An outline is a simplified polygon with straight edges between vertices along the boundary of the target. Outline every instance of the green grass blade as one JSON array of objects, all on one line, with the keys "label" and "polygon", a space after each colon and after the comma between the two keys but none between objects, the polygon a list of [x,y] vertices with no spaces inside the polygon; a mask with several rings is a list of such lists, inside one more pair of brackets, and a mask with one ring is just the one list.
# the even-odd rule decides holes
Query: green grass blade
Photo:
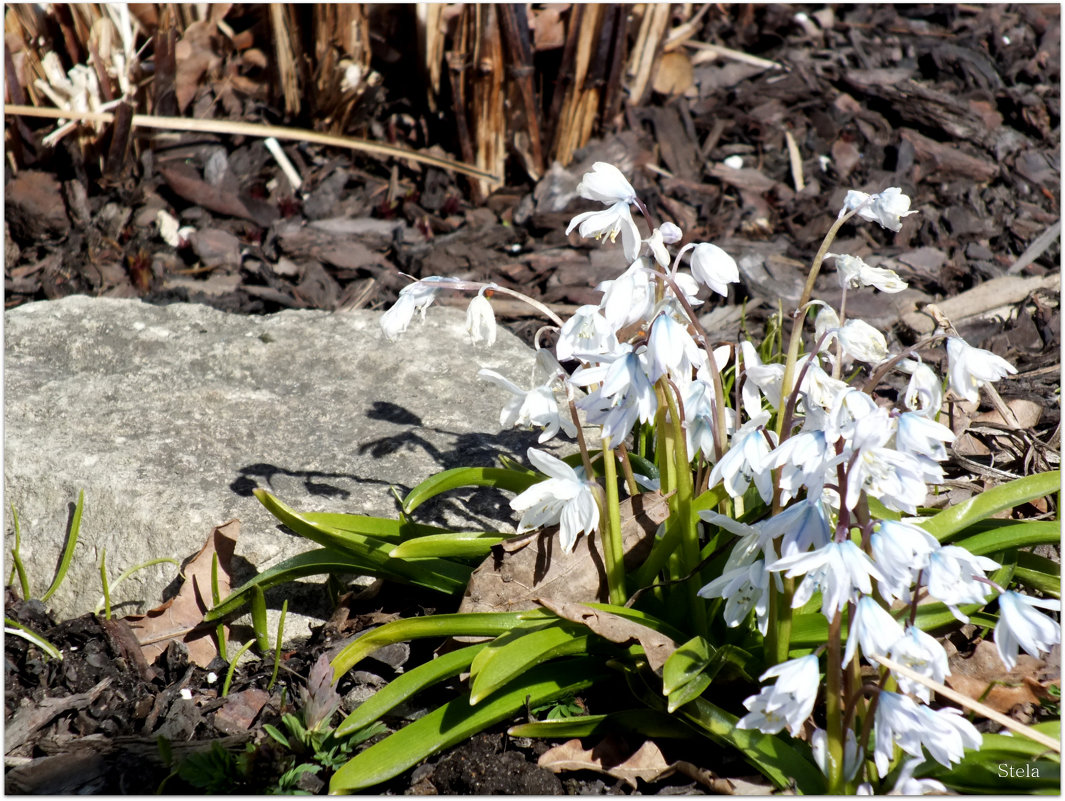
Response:
[{"label": "green grass blade", "polygon": [[330,793],[352,792],[372,787],[396,776],[426,758],[467,739],[482,730],[511,718],[529,706],[537,706],[581,691],[592,685],[601,667],[597,661],[589,658],[577,658],[564,662],[537,666],[475,707],[470,706],[468,696],[464,695],[447,703],[361,752],[335,773],[330,783]]},{"label": "green grass blade", "polygon": [[472,645],[440,656],[399,676],[361,704],[346,717],[336,729],[335,736],[342,737],[350,735],[372,723],[423,689],[457,675],[468,669],[477,653],[486,646]]},{"label": "green grass blade", "polygon": [[20,552],[21,540],[19,518],[16,509],[12,503],[11,509],[14,531],[14,545],[12,551],[12,559],[13,569],[17,575],[19,580],[23,600],[29,600],[31,591],[27,573],[21,558]]},{"label": "green grass blade", "polygon": [[529,612],[486,612],[482,613],[455,613],[397,620],[367,632],[348,645],[334,656],[331,663],[336,681],[361,660],[377,649],[396,642],[431,637],[474,636],[494,637],[505,633],[518,625]]},{"label": "green grass blade", "polygon": [[468,565],[437,558],[411,560],[391,559],[388,554],[394,544],[348,531],[333,529],[312,522],[264,490],[258,489],[253,493],[272,514],[294,532],[323,546],[348,553],[360,567],[351,571],[414,584],[452,595],[464,590],[473,569]]},{"label": "green grass blade", "polygon": [[254,586],[250,599],[250,609],[255,643],[260,655],[264,655],[270,650],[270,646],[267,625],[267,611],[264,590],[259,586]]},{"label": "green grass blade", "polygon": [[696,636],[679,647],[665,662],[662,673],[663,683],[663,692],[668,695],[693,679],[709,666],[716,650],[706,639],[700,636]]},{"label": "green grass blade", "polygon": [[391,558],[444,557],[471,558],[486,558],[491,552],[492,547],[506,541],[511,535],[492,532],[447,532],[447,533],[427,535],[404,541],[389,552]]},{"label": "green grass blade", "polygon": [[940,541],[978,521],[986,519],[997,513],[1060,491],[1061,487],[1061,471],[1050,471],[1029,476],[1006,483],[972,496],[969,500],[946,509],[920,524]]},{"label": "green grass blade", "polygon": [[411,490],[403,501],[403,512],[409,514],[424,502],[446,491],[469,486],[488,486],[516,493],[522,492],[543,479],[539,474],[523,471],[489,467],[462,467],[443,471],[422,482]]},{"label": "green grass blade", "polygon": [[286,620],[288,605],[288,599],[284,599],[280,612],[274,654],[274,662],[270,680],[267,687],[267,692],[270,692],[276,681],[278,675],[284,638],[284,629]]},{"label": "green grass blade", "polygon": [[62,660],[62,654],[59,649],[38,633],[16,621],[9,617],[5,617],[5,634],[21,637],[37,647],[49,657]]},{"label": "green grass blade", "polygon": [[81,490],[79,496],[72,519],[69,534],[55,576],[51,585],[41,597],[40,601],[45,601],[57,591],[65,579],[70,566],[78,539],[84,503],[84,491]]},{"label": "green grass blade", "polygon": [[523,624],[500,636],[482,648],[471,666],[470,703],[475,705],[509,682],[535,665],[563,656],[575,656],[587,652],[592,637],[585,629],[560,622],[549,622],[545,624]]}]

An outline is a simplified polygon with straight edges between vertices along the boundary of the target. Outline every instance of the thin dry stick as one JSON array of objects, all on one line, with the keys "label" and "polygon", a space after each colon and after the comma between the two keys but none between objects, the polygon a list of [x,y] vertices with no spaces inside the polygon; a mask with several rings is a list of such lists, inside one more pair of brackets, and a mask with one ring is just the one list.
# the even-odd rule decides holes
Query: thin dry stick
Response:
[{"label": "thin dry stick", "polygon": [[919,683],[941,695],[995,722],[1056,752],[1061,754],[1061,746],[1059,742],[987,706],[886,657],[871,655],[870,658],[892,671]]},{"label": "thin dry stick", "polygon": [[[131,124],[135,127],[174,131],[199,132],[266,137],[346,148],[378,156],[407,159],[478,178],[493,181],[501,180],[499,176],[462,163],[389,145],[354,138],[321,133],[305,129],[223,120],[205,120],[177,117],[159,117],[137,114],[132,117]],[[112,113],[79,111],[4,104],[4,114],[90,122],[111,123],[115,117]]]}]

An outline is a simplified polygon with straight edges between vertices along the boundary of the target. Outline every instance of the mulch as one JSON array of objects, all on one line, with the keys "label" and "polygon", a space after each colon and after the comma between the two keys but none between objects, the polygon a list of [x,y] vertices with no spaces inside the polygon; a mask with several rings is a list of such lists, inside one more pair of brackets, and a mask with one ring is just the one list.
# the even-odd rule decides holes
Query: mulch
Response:
[{"label": "mulch", "polygon": [[[710,331],[724,339],[742,329],[757,338],[782,297],[785,311],[847,191],[901,186],[918,210],[896,234],[870,224],[845,227],[832,251],[879,259],[910,283],[903,300],[848,298],[848,308],[908,347],[925,331],[918,308],[928,302],[961,310],[955,324],[971,344],[990,348],[1016,365],[1020,375],[999,385],[1006,401],[1027,400],[1041,410],[1023,434],[1007,435],[992,423],[974,427],[967,457],[950,465],[953,491],[968,492],[1007,476],[1056,467],[1060,442],[1057,390],[1060,382],[1060,25],[1057,5],[855,5],[828,7],[744,5],[705,15],[698,37],[756,58],[693,59],[692,90],[628,108],[564,166],[555,164],[534,182],[514,158],[504,187],[476,204],[466,179],[433,167],[291,143],[282,145],[304,181],[296,193],[259,139],[192,134],[158,140],[120,175],[103,175],[70,136],[52,150],[40,146],[41,120],[5,120],[9,148],[20,160],[6,163],[5,308],[74,294],[141,299],[151,303],[196,302],[239,314],[266,314],[285,309],[386,309],[410,277],[453,276],[515,288],[562,312],[599,299],[594,287],[620,270],[617,250],[563,234],[572,215],[591,206],[572,193],[579,177],[594,161],[611,161],[628,173],[655,218],[678,223],[689,241],[712,241],[737,256],[743,280],[726,301],[715,296],[703,308]],[[173,646],[152,665],[139,664],[119,623],[93,617],[52,621],[39,603],[21,601],[8,591],[7,614],[41,632],[65,652],[58,663],[14,636],[5,642],[5,716],[9,792],[152,793],[170,772],[155,740],[163,735],[178,749],[217,738],[234,753],[265,738],[260,724],[276,721],[329,639],[327,631],[286,657],[280,683],[268,693],[269,663],[239,669],[228,698],[208,675]],[[393,64],[370,115],[369,130],[413,148],[440,141],[445,151],[458,153],[450,123],[405,94],[402,68]],[[387,792],[522,792],[504,783],[485,788],[445,784],[451,762],[441,759],[388,786]],[[628,792],[598,778],[579,785],[513,767],[528,792]],[[498,318],[528,342],[541,322],[519,304],[495,299]],[[481,741],[469,748],[489,763],[508,747],[536,772],[534,746]],[[388,593],[353,610],[353,619],[373,613],[423,613]],[[160,238],[160,211],[187,228],[172,245]],[[840,292],[831,269],[819,279],[818,295],[836,301]],[[281,764],[264,752],[259,778],[277,776]],[[195,791],[176,777],[166,782],[166,792]],[[210,107],[211,86],[204,85],[194,107]],[[741,169],[723,165],[738,155]]]}]

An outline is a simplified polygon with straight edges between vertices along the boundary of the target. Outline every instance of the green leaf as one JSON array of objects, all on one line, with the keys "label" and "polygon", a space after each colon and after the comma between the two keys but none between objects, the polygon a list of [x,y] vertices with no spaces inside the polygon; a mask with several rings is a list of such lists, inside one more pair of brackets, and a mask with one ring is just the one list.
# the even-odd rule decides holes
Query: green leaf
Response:
[{"label": "green leaf", "polygon": [[5,616],[4,620],[5,624],[5,634],[21,637],[37,647],[49,657],[62,660],[62,654],[59,649],[38,633],[16,621],[9,617]]},{"label": "green leaf", "polygon": [[1017,553],[1017,566],[1014,572],[1014,581],[1029,588],[1038,590],[1046,595],[1056,598],[1060,598],[1060,587],[1061,581],[1060,564],[1048,559],[1029,552],[1022,551]]},{"label": "green leaf", "polygon": [[482,649],[471,665],[470,703],[474,706],[514,678],[540,663],[563,656],[573,656],[587,652],[591,638],[586,629],[556,621],[544,623],[524,623],[501,635]]},{"label": "green leaf", "polygon": [[[993,734],[982,734],[983,742],[980,749],[967,751],[961,762],[948,769],[930,760],[915,771],[915,776],[922,778],[935,778],[958,793],[1003,794],[1058,794],[1060,790],[1060,756],[1047,752],[1045,747],[1024,737]],[[1060,737],[1060,721],[1048,721],[1035,727],[1051,737]]]},{"label": "green leaf", "polygon": [[468,669],[477,653],[486,646],[473,645],[440,656],[402,674],[361,704],[340,723],[335,732],[336,737],[348,736],[369,725],[421,690],[459,674]]},{"label": "green leaf", "polygon": [[351,532],[390,542],[401,542],[412,538],[444,533],[447,529],[429,525],[414,523],[405,519],[400,520],[353,514],[309,512],[301,515],[308,521],[328,529]]},{"label": "green leaf", "polygon": [[488,467],[465,467],[446,470],[431,477],[413,488],[403,501],[403,512],[409,514],[427,500],[449,490],[470,486],[488,486],[516,493],[522,492],[543,479],[539,474],[509,469]]},{"label": "green leaf", "polygon": [[1061,540],[1061,527],[1058,522],[1042,521],[1030,521],[1022,523],[997,527],[950,543],[964,548],[974,555],[983,555],[995,551],[1044,544],[1058,544]]},{"label": "green leaf", "polygon": [[693,679],[709,666],[716,650],[706,639],[700,636],[696,636],[678,648],[666,661],[663,667],[662,677],[663,681],[663,692],[668,695]]},{"label": "green leaf", "polygon": [[272,514],[294,532],[323,546],[344,552],[352,556],[352,571],[414,584],[450,594],[461,592],[468,582],[472,570],[470,566],[438,558],[416,559],[393,559],[388,556],[393,544],[352,532],[333,529],[312,522],[262,489],[255,489],[254,494]]},{"label": "green leaf", "polygon": [[377,649],[396,642],[431,637],[475,636],[494,637],[509,631],[523,620],[547,616],[530,611],[506,613],[496,612],[447,614],[397,620],[364,633],[334,656],[331,663],[336,681],[362,659]]},{"label": "green leaf", "polygon": [[690,739],[696,732],[672,715],[655,710],[642,708],[625,710],[608,714],[593,715],[517,724],[506,731],[512,737],[563,738],[585,737],[616,732],[620,729],[635,732],[646,737]]},{"label": "green leaf", "polygon": [[305,552],[282,562],[254,577],[234,591],[205,615],[204,620],[210,622],[221,618],[237,610],[247,602],[255,586],[264,590],[311,575],[357,573],[361,571],[361,563],[345,553],[331,548],[320,548]]},{"label": "green leaf", "polygon": [[69,532],[53,582],[46,592],[41,596],[40,601],[46,601],[57,591],[65,579],[71,563],[79,535],[84,503],[84,491],[82,490],[79,495],[72,518]]},{"label": "green leaf", "polygon": [[667,711],[672,714],[678,709],[701,695],[705,691],[712,681],[712,676],[707,673],[703,672],[698,674],[686,683],[676,688],[667,695]]},{"label": "green leaf", "polygon": [[1060,470],[1032,475],[1003,484],[975,495],[966,501],[944,510],[920,524],[940,541],[978,521],[988,518],[997,513],[1060,491],[1061,485]]},{"label": "green leaf", "polygon": [[491,551],[492,547],[505,541],[514,535],[491,532],[449,532],[418,537],[405,541],[391,550],[388,554],[393,558],[440,557],[485,558]]},{"label": "green leaf", "polygon": [[582,691],[593,684],[601,666],[595,659],[576,658],[568,661],[537,666],[475,707],[470,706],[468,694],[454,699],[358,754],[335,774],[330,783],[330,793],[351,792],[371,787],[396,776],[426,758],[456,744],[489,727],[511,718],[529,705],[535,706]]}]

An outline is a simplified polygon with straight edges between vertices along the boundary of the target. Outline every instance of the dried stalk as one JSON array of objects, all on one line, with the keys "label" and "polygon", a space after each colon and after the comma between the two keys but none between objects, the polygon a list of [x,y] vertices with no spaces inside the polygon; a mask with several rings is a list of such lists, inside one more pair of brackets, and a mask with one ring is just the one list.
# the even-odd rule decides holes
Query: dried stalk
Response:
[{"label": "dried stalk", "polygon": [[643,103],[650,88],[652,71],[667,29],[672,7],[668,4],[647,4],[629,64],[627,72],[629,78],[628,86],[631,105],[637,106]]},{"label": "dried stalk", "polygon": [[296,64],[295,47],[290,37],[290,20],[286,20],[286,4],[270,3],[269,8],[270,22],[275,44],[276,63],[285,103],[285,109],[288,114],[297,114],[301,106],[301,98]]}]

